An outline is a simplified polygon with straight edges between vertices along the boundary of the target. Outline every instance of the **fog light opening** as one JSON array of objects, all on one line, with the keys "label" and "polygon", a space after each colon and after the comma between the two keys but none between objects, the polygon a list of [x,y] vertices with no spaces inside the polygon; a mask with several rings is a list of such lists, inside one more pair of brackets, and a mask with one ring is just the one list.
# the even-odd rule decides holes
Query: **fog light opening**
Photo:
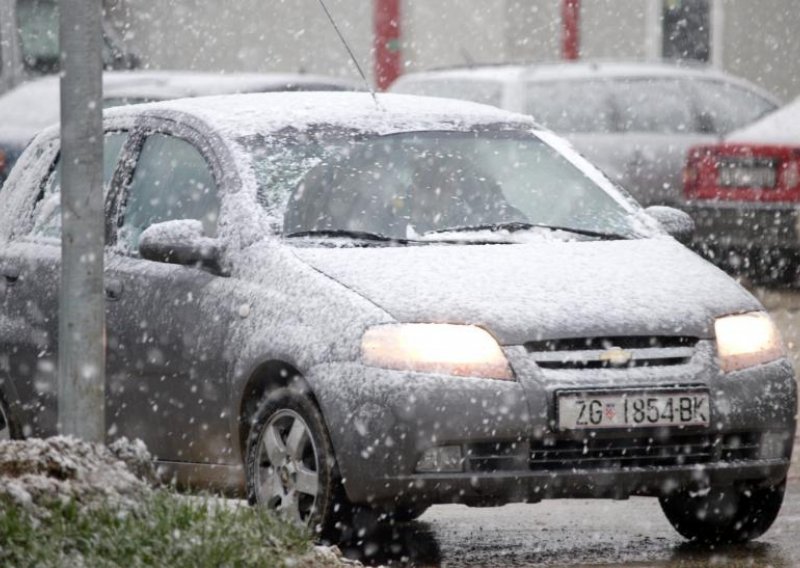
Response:
[{"label": "fog light opening", "polygon": [[449,472],[462,472],[464,467],[464,461],[462,455],[462,450],[460,445],[445,446],[430,448],[426,450],[416,464],[416,471],[422,473]]},{"label": "fog light opening", "polygon": [[786,453],[786,442],[788,437],[785,433],[775,432],[769,432],[762,435],[760,443],[759,455],[760,459],[780,459],[785,457]]}]

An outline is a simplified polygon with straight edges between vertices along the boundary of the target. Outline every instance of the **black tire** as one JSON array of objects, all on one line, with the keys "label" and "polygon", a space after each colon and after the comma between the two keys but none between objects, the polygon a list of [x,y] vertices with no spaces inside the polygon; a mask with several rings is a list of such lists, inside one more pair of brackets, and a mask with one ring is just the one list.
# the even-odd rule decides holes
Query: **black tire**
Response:
[{"label": "black tire", "polygon": [[766,532],[774,522],[781,508],[785,491],[785,481],[775,486],[761,486],[751,485],[714,488],[703,494],[693,494],[687,491],[680,491],[660,498],[661,507],[672,526],[683,536],[691,541],[706,544],[732,544],[746,542],[757,538]]},{"label": "black tire", "polygon": [[[296,523],[308,526],[318,537],[331,538],[349,524],[351,507],[346,497],[336,465],[334,453],[322,415],[312,400],[298,391],[287,388],[280,388],[270,393],[260,404],[254,415],[246,446],[245,461],[247,498],[252,505],[265,506]],[[284,442],[285,462],[273,464],[265,445],[265,436]],[[297,445],[297,456],[291,457],[289,433],[298,417],[306,431],[302,443]],[[316,474],[317,492],[313,497],[305,492],[310,486],[308,471]],[[272,444],[273,454],[277,457],[281,454],[274,449],[281,446]],[[300,517],[293,514],[295,501]],[[263,480],[266,484],[258,489]]]}]

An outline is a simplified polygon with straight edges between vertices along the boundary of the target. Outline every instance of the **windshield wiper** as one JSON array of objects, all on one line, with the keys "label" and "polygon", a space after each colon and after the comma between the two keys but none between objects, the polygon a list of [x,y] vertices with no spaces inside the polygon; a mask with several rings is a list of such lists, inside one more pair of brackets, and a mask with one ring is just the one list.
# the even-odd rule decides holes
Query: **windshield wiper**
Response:
[{"label": "windshield wiper", "polygon": [[361,240],[383,242],[406,244],[412,242],[410,239],[401,239],[370,232],[339,229],[325,229],[323,230],[312,230],[296,232],[285,235],[287,238],[304,237],[342,237]]},{"label": "windshield wiper", "polygon": [[503,222],[453,227],[427,232],[426,235],[431,234],[453,232],[488,231],[504,231],[513,232],[538,228],[547,229],[553,231],[563,231],[581,235],[589,236],[603,240],[619,240],[627,238],[621,235],[571,227],[532,223],[519,221]]}]

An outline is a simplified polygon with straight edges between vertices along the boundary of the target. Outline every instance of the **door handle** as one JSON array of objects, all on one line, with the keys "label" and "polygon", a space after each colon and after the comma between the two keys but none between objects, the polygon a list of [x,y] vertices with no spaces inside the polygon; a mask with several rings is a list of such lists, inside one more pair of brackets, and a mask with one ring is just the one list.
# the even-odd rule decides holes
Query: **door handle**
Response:
[{"label": "door handle", "polygon": [[105,295],[108,300],[117,300],[121,297],[123,290],[123,285],[121,280],[115,279],[107,279],[105,283]]}]

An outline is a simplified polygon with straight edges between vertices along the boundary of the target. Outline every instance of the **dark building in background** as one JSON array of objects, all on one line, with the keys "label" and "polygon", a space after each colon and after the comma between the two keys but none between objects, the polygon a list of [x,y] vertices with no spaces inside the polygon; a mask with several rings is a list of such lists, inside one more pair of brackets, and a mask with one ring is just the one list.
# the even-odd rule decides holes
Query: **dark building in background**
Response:
[{"label": "dark building in background", "polygon": [[711,55],[711,20],[709,0],[665,0],[663,10],[662,54],[665,59],[709,62]]}]

